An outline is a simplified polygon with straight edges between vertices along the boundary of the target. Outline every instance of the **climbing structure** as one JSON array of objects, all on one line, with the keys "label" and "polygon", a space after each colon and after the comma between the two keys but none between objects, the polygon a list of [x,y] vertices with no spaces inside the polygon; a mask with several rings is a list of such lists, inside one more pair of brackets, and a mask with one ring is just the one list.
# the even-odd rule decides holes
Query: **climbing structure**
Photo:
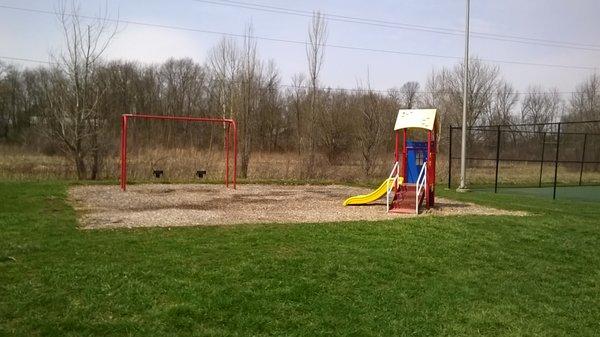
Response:
[{"label": "climbing structure", "polygon": [[[389,212],[406,213],[418,213],[424,200],[427,209],[433,206],[435,201],[435,182],[436,144],[438,125],[437,111],[433,109],[411,109],[409,110],[399,110],[394,129],[395,133],[395,163],[390,174],[393,182],[387,191],[387,208]],[[410,129],[425,130],[427,134],[426,141],[418,142],[408,140]]]}]

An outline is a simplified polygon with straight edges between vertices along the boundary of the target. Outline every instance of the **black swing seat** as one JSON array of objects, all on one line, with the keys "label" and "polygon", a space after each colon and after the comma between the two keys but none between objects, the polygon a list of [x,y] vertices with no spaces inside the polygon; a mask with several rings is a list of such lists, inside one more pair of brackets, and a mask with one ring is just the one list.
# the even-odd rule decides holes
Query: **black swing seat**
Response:
[{"label": "black swing seat", "polygon": [[203,178],[204,175],[206,175],[206,170],[197,170],[196,172],[196,176],[199,178]]},{"label": "black swing seat", "polygon": [[163,170],[153,170],[153,174],[155,178],[161,178],[163,176],[164,172]]}]

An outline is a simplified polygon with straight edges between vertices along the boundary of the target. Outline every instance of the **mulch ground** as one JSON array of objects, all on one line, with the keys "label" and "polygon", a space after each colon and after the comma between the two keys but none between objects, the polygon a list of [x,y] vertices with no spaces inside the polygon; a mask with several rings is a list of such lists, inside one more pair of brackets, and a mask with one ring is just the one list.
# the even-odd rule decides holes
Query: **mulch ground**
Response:
[{"label": "mulch ground", "polygon": [[[305,185],[301,186],[244,184],[238,186],[237,190],[228,189],[221,185],[199,184],[150,184],[146,185],[130,185],[125,193],[116,186],[75,186],[70,189],[68,197],[80,214],[80,227],[90,229],[95,228],[197,226],[224,225],[252,223],[286,223],[331,222],[359,220],[373,221],[417,216],[413,214],[398,214],[385,212],[385,202],[371,205],[343,207],[342,203],[348,196],[369,193],[370,189],[335,185]],[[522,212],[515,212],[480,206],[473,204],[437,198],[436,207],[423,213],[443,216],[471,214],[476,215],[526,215]]]}]

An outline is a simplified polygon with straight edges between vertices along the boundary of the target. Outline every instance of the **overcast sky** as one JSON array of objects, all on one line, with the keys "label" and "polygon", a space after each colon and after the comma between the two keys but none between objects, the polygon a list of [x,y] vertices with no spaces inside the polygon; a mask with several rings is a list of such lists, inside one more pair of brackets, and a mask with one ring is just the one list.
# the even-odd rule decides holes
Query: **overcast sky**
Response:
[{"label": "overcast sky", "polygon": [[[582,44],[577,46],[596,50],[553,47],[477,38],[471,39],[471,55],[486,59],[600,68],[600,0],[502,0],[471,0],[471,31]],[[112,16],[125,20],[238,34],[242,34],[246,25],[252,21],[256,36],[280,39],[305,41],[310,18],[267,12],[192,0],[151,0],[145,1],[123,0],[84,0],[81,13],[96,16],[100,7],[107,3]],[[306,11],[320,10],[324,13],[389,21],[407,24],[460,30],[464,29],[465,11],[463,0],[410,0],[348,1],[236,0],[242,2],[274,6]],[[335,87],[354,87],[358,81],[364,82],[368,72],[372,88],[385,89],[413,80],[423,83],[432,69],[454,64],[458,60],[442,58],[339,49],[327,47],[322,82]],[[190,57],[202,63],[208,51],[221,37],[213,34],[125,24],[105,56],[110,59],[124,59],[145,62],[160,62],[172,57]],[[328,21],[329,44],[416,53],[463,57],[464,38],[460,36],[334,21]],[[55,16],[0,7],[0,56],[47,60],[49,52],[59,50],[62,39]],[[570,91],[594,70],[497,63],[504,77],[523,92],[530,85],[540,85],[544,88],[557,88],[562,91]],[[281,71],[282,83],[287,84],[294,73],[307,72],[305,45],[258,40],[260,58],[274,60]],[[0,5],[31,9],[55,10],[55,0],[0,0]]]}]

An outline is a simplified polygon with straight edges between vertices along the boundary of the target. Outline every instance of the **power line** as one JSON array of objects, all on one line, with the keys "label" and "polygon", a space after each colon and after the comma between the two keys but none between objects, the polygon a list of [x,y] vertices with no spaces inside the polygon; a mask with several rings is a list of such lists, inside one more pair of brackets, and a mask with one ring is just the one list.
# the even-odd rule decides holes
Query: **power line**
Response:
[{"label": "power line", "polygon": [[[458,29],[420,25],[402,23],[377,19],[362,18],[328,13],[322,13],[329,18],[335,17],[336,18],[350,19],[363,21],[402,26],[407,27],[429,29],[457,33],[461,35],[465,34],[464,30]],[[484,36],[489,36],[510,38],[543,42],[565,44],[589,47],[600,48],[600,45],[579,43],[564,41],[553,40],[534,38],[515,35],[511,35],[476,32],[469,32],[472,34],[476,34]],[[229,0],[212,0],[229,3],[251,5],[259,7],[292,11],[306,14],[312,16],[313,12],[311,11],[291,9],[287,8],[272,6],[255,4],[251,3]],[[201,1],[199,0],[191,0],[194,1]]]},{"label": "power line", "polygon": [[29,58],[16,57],[6,56],[0,56],[0,59],[4,59],[12,61],[17,61],[33,63],[42,64],[52,65],[55,64],[54,62],[38,60]]},{"label": "power line", "polygon": [[[323,13],[323,16],[329,20],[334,21],[351,23],[374,26],[406,30],[429,32],[430,33],[459,36],[464,36],[464,31],[458,29],[410,24],[367,18],[356,17],[329,13]],[[471,37],[490,40],[510,42],[533,45],[593,51],[600,51],[600,45],[543,39],[512,35],[476,32],[471,32]],[[312,17],[313,13],[309,11],[245,2],[225,0],[190,0],[197,2],[222,6],[241,8],[259,11],[281,14],[305,17]]]},{"label": "power line", "polygon": [[[320,89],[327,90],[340,91],[363,92],[371,92],[390,93],[390,91],[397,91],[401,93],[407,91],[402,91],[401,88],[394,87],[389,89],[372,89],[352,88],[348,88],[330,87],[326,86]],[[577,91],[552,91],[548,92],[502,92],[506,94],[519,95],[546,95],[559,94],[563,95],[568,94],[573,94],[584,93]],[[460,91],[415,91],[416,94],[460,94]],[[279,87],[294,88],[310,89],[310,86],[302,85],[302,86],[286,84],[278,84]]]},{"label": "power line", "polygon": [[[239,38],[246,38],[249,36],[242,34],[232,33],[178,26],[119,19],[101,18],[96,16],[78,15],[70,13],[66,13],[67,16],[77,16],[81,18],[93,20],[102,20],[115,23],[122,23],[150,27],[185,31]],[[458,56],[414,52],[382,49],[334,44],[321,44],[320,46],[346,50],[401,55],[416,56],[446,59],[462,60],[462,57]],[[596,67],[571,65],[541,63],[521,61],[504,60],[480,58],[479,60],[486,62],[508,64],[533,66],[544,67],[568,69],[591,70],[596,70]],[[307,46],[309,43],[305,41],[293,40],[260,36],[252,36],[253,39],[266,41]],[[49,15],[56,15],[60,13],[52,11],[0,5],[0,8]]]},{"label": "power line", "polygon": [[[394,90],[402,93],[403,91],[399,88],[395,87],[388,89],[351,88],[336,87],[328,86],[322,86],[320,90],[327,90],[343,92],[363,92],[370,93],[368,92],[389,93]],[[578,91],[551,91],[549,92],[507,92],[504,94],[523,95],[546,95],[559,94],[563,95],[585,93]],[[0,59],[4,59],[12,61],[16,61],[50,65],[56,65],[59,63],[29,58],[6,56],[0,55]],[[296,89],[309,89],[312,87],[305,85],[279,84],[272,84],[271,86],[283,88]],[[416,91],[415,94],[450,94],[454,93],[459,94],[459,91]],[[232,81],[235,83],[242,83],[240,82]],[[264,89],[268,91],[268,88]]]}]

